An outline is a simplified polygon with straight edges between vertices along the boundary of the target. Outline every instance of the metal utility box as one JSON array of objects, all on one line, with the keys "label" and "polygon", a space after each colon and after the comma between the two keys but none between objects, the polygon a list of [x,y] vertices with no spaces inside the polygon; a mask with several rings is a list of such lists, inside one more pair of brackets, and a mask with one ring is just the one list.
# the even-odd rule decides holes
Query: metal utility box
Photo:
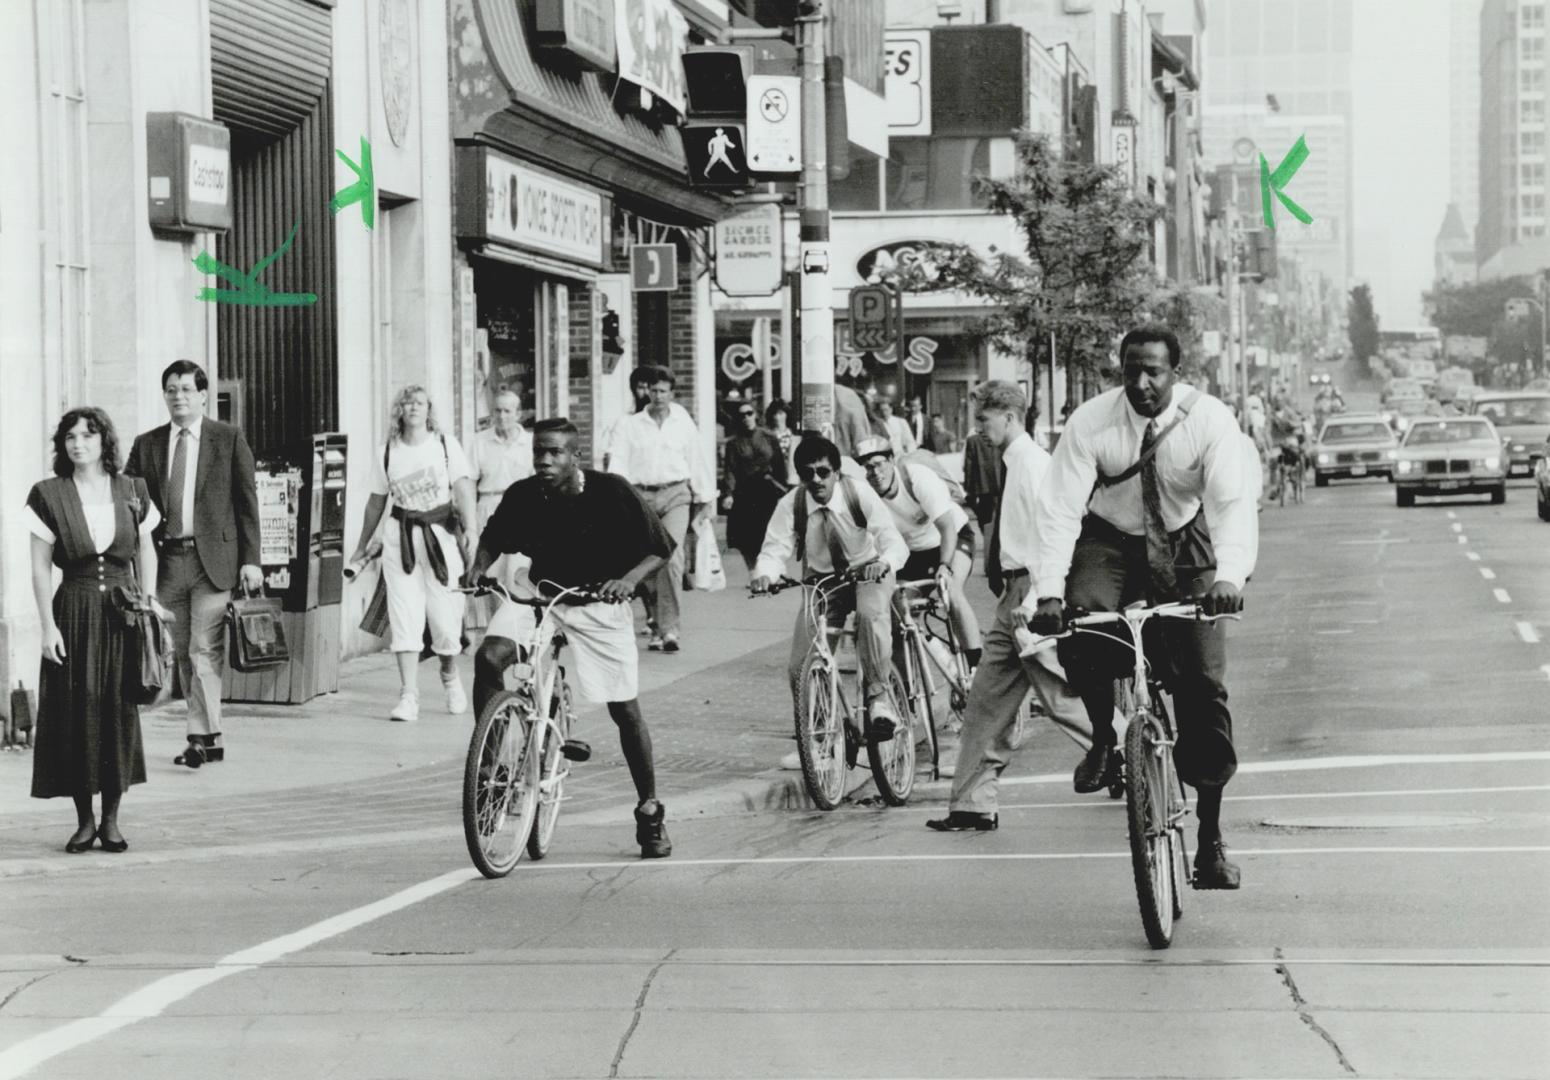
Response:
[{"label": "metal utility box", "polygon": [[178,112],[153,112],[147,114],[147,186],[149,223],[154,230],[176,233],[225,232],[233,225],[231,138],[229,129],[223,124]]}]

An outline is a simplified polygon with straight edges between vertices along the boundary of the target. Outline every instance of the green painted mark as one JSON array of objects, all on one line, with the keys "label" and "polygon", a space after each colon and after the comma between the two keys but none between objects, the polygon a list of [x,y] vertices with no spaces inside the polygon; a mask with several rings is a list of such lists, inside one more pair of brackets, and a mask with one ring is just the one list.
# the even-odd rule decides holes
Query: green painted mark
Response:
[{"label": "green painted mark", "polygon": [[1261,153],[1261,184],[1264,220],[1267,228],[1275,229],[1272,193],[1301,223],[1310,224],[1313,220],[1312,216],[1295,202],[1282,190],[1310,154],[1304,136],[1300,135],[1297,141],[1276,169],[1272,172],[1265,156]]},{"label": "green painted mark", "polygon": [[374,227],[376,200],[374,188],[374,176],[371,149],[368,141],[363,135],[360,140],[360,165],[353,161],[341,150],[336,149],[336,154],[355,174],[357,178],[353,183],[337,192],[329,204],[331,212],[335,214],[354,203],[359,202],[364,223],[369,230]]},{"label": "green painted mark", "polygon": [[274,252],[258,262],[250,273],[244,273],[221,262],[203,250],[191,261],[203,273],[218,276],[236,287],[229,289],[203,287],[197,296],[198,300],[249,306],[303,306],[315,303],[318,297],[312,293],[276,293],[257,278],[273,263],[289,250],[299,229],[299,221],[292,229],[284,243]]}]

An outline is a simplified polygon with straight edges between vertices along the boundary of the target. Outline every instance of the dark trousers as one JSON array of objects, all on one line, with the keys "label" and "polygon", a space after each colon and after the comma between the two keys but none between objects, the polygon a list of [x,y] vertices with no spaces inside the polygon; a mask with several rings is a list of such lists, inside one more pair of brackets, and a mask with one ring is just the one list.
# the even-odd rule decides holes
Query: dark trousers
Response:
[{"label": "dark trousers", "polygon": [[[1164,687],[1172,694],[1178,735],[1174,757],[1181,780],[1193,786],[1225,786],[1238,767],[1225,683],[1226,655],[1225,624],[1154,618],[1145,628],[1145,646]],[[1092,611],[1115,611],[1145,598],[1147,562],[1144,537],[1125,534],[1100,518],[1088,515],[1075,548],[1065,594],[1068,605]],[[1062,640],[1057,648],[1069,682],[1087,704],[1097,737],[1113,721],[1113,680],[1132,674],[1134,653],[1128,648],[1085,633]],[[1215,580],[1215,564],[1202,517],[1172,536],[1176,573],[1181,597],[1203,596]],[[1129,641],[1127,627],[1113,627],[1110,635]]]}]

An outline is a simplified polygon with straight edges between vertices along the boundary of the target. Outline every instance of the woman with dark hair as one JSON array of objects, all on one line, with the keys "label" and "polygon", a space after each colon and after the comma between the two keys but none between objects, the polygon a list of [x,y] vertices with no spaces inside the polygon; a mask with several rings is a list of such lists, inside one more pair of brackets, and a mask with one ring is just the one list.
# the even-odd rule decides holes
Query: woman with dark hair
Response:
[{"label": "woman with dark hair", "polygon": [[796,478],[792,457],[796,441],[795,435],[789,425],[789,406],[785,400],[775,397],[766,408],[764,415],[765,427],[778,443],[783,461],[784,481],[788,487],[795,484]]},{"label": "woman with dark hair", "polygon": [[735,433],[726,443],[726,487],[732,498],[727,527],[727,545],[738,550],[751,570],[762,546],[766,527],[776,504],[789,487],[785,481],[786,460],[776,436],[759,426],[759,414],[751,402],[740,402],[737,407],[738,425]]},{"label": "woman with dark hair", "polygon": [[[39,708],[31,795],[36,798],[72,797],[79,824],[64,850],[82,853],[99,841],[106,852],[124,852],[128,845],[118,827],[118,810],[124,790],[147,779],[137,705],[125,699],[125,687],[138,678],[139,659],[132,632],[112,606],[115,589],[156,582],[157,564],[151,533],[160,520],[143,480],[120,475],[117,435],[107,413],[90,406],[67,411],[53,435],[55,477],[33,485],[23,517],[32,535],[32,584],[39,612],[43,656],[39,684]],[[141,590],[164,620],[171,616],[154,598],[154,586]],[[93,795],[101,794],[101,825],[93,816]],[[56,592],[53,587],[53,567],[61,569],[64,578]]]}]

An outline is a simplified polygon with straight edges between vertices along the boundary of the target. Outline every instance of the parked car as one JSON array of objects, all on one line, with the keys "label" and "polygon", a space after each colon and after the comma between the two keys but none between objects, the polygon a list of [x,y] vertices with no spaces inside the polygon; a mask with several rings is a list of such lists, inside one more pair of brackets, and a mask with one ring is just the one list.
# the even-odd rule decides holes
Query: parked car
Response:
[{"label": "parked car", "polygon": [[1502,436],[1509,477],[1534,475],[1537,463],[1544,455],[1543,444],[1550,435],[1550,392],[1506,391],[1489,391],[1477,394],[1471,403],[1470,413],[1488,418]]},{"label": "parked car", "polygon": [[1325,422],[1317,437],[1312,453],[1316,487],[1326,487],[1331,479],[1379,476],[1392,479],[1398,441],[1389,425],[1377,414],[1342,414]]},{"label": "parked car", "polygon": [[1550,521],[1550,439],[1541,447],[1541,456],[1537,464],[1535,472],[1538,516],[1542,521]]},{"label": "parked car", "polygon": [[1488,493],[1493,504],[1504,503],[1506,495],[1506,480],[1500,435],[1488,419],[1476,416],[1454,418],[1419,418],[1412,423],[1399,447],[1395,464],[1396,503],[1400,507],[1412,506],[1417,495],[1431,496]]},{"label": "parked car", "polygon": [[1425,400],[1427,396],[1425,389],[1419,381],[1403,377],[1396,377],[1389,380],[1383,388],[1379,402],[1387,407],[1400,400]]}]

